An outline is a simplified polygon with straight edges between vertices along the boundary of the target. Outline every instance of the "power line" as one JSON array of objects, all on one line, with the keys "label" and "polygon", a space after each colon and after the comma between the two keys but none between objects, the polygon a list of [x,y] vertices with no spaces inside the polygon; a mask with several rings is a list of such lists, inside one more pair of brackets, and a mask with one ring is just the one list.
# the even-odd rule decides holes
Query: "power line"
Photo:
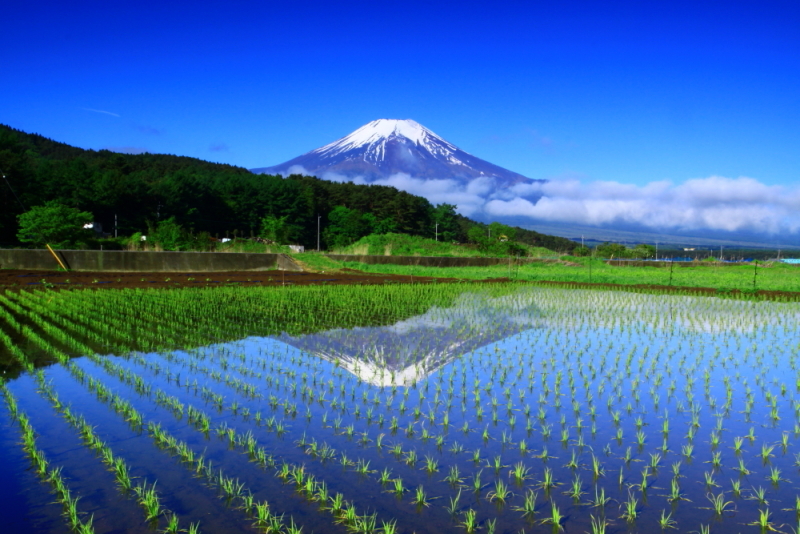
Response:
[{"label": "power line", "polygon": [[1,174],[8,187],[11,191],[13,195],[22,208],[23,212],[27,211],[27,210],[24,205],[19,198],[8,180],[5,172],[4,171],[0,171]]}]

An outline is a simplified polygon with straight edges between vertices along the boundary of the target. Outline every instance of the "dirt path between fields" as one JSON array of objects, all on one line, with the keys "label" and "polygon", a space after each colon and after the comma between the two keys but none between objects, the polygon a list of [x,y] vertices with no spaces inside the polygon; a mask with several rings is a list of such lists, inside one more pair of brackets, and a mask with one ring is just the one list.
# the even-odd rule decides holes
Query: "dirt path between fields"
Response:
[{"label": "dirt path between fields", "polygon": [[[273,270],[269,271],[195,272],[178,273],[174,272],[74,272],[19,270],[0,270],[0,288],[7,289],[43,288],[56,289],[83,288],[103,289],[120,288],[148,288],[215,287],[228,285],[251,286],[284,286],[362,284],[455,282],[459,280],[452,278],[443,278],[365,273],[348,269],[338,271],[317,273]],[[509,281],[504,278],[491,280],[491,282]]]}]

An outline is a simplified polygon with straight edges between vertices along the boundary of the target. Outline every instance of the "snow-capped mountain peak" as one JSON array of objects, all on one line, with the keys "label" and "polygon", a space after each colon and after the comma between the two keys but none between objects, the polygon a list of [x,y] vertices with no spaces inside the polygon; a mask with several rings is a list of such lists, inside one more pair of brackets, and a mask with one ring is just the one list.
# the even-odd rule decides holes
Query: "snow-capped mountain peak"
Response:
[{"label": "snow-capped mountain peak", "polygon": [[348,152],[363,149],[363,160],[382,161],[386,154],[386,143],[392,139],[402,138],[426,149],[431,153],[446,157],[458,150],[457,148],[415,121],[408,119],[404,120],[388,119],[378,119],[363,126],[343,138],[310,152],[310,154],[318,154],[324,157],[333,157]]},{"label": "snow-capped mountain peak", "polygon": [[367,124],[340,139],[277,166],[252,169],[253,172],[282,174],[303,173],[340,180],[349,179],[370,182],[388,178],[399,173],[422,179],[454,180],[465,184],[477,178],[492,179],[497,187],[507,187],[517,183],[530,181],[526,177],[480,159],[460,149],[414,120],[378,119]]}]

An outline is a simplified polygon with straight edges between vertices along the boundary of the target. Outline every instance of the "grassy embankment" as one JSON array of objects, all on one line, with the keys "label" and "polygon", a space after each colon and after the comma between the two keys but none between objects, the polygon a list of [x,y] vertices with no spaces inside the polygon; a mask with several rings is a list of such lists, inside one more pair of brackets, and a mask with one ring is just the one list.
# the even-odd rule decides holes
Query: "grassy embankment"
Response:
[{"label": "grassy embankment", "polygon": [[654,267],[610,266],[601,260],[585,258],[562,257],[563,261],[532,262],[518,265],[512,260],[510,264],[485,267],[433,267],[394,265],[371,265],[354,262],[337,262],[316,254],[293,255],[308,269],[329,272],[344,268],[379,274],[390,274],[445,277],[476,280],[505,277],[525,281],[543,281],[635,285],[639,284],[682,287],[714,288],[722,291],[735,289],[745,291],[759,290],[800,292],[800,267],[781,264],[746,264],[739,266],[707,264],[695,266]]},{"label": "grassy embankment", "polygon": [[[329,251],[332,254],[411,256],[466,257],[485,257],[497,255],[490,252],[483,252],[473,245],[455,244],[422,237],[405,234],[389,233],[391,234],[373,234],[363,237],[351,245]],[[539,247],[518,243],[525,250],[528,257],[541,258],[557,258],[559,254],[543,247]]]}]

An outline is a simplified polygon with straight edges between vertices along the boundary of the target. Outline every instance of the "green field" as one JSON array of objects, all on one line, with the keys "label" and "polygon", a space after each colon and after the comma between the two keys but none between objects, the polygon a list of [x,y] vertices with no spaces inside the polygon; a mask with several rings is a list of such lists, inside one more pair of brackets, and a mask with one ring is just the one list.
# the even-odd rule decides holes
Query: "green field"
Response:
[{"label": "green field", "polygon": [[686,287],[701,287],[725,290],[736,289],[746,291],[759,290],[782,291],[800,291],[800,267],[781,264],[747,264],[739,266],[707,264],[689,267],[675,266],[671,271],[669,267],[650,267],[610,266],[600,260],[566,257],[567,261],[549,262],[539,262],[517,265],[512,260],[509,264],[486,267],[449,267],[445,268],[395,265],[371,265],[353,262],[338,263],[327,260],[328,270],[339,266],[373,273],[445,277],[477,280],[504,277],[527,281],[549,281],[583,283],[599,283],[633,285],[640,284]]}]

